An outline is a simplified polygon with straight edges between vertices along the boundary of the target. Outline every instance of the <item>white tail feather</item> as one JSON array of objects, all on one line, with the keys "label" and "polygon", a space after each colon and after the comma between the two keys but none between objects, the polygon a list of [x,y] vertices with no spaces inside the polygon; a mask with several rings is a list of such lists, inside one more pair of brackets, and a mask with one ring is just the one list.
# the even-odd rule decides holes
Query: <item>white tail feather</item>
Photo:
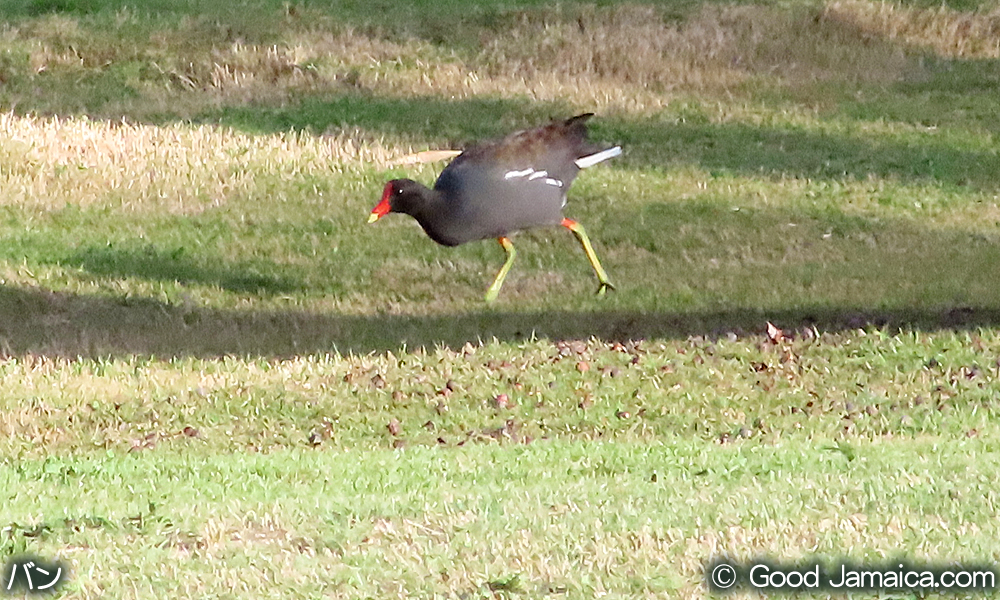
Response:
[{"label": "white tail feather", "polygon": [[579,158],[575,162],[577,166],[581,169],[589,167],[608,159],[618,156],[623,152],[620,146],[615,146],[615,147],[590,155]]}]

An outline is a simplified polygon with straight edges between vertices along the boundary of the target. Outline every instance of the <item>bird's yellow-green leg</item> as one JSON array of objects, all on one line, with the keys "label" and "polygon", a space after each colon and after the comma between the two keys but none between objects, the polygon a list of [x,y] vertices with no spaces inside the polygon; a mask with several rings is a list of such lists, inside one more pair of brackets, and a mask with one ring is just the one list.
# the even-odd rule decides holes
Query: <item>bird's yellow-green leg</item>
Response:
[{"label": "bird's yellow-green leg", "polygon": [[572,232],[580,242],[586,254],[588,259],[596,274],[599,281],[598,295],[603,295],[609,289],[614,290],[615,286],[610,282],[606,273],[600,263],[585,231],[582,225],[568,218],[564,218],[561,224]]},{"label": "bird's yellow-green leg", "polygon": [[495,301],[498,295],[505,278],[511,267],[516,256],[516,251],[510,239],[506,237],[500,237],[496,239],[504,249],[506,253],[507,257],[505,262],[498,273],[494,281],[489,288],[485,296],[485,301],[489,303]]}]

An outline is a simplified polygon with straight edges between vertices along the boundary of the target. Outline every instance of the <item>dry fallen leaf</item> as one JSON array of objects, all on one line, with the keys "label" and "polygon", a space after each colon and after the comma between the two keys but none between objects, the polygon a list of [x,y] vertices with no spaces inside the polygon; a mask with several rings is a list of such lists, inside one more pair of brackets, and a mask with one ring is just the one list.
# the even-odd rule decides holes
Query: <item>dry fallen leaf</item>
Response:
[{"label": "dry fallen leaf", "polygon": [[496,396],[493,401],[494,407],[498,409],[503,410],[516,406],[510,399],[508,395],[504,393],[501,393]]},{"label": "dry fallen leaf", "polygon": [[767,322],[766,327],[766,331],[768,338],[772,343],[777,344],[783,341],[785,338],[784,332],[779,328],[774,325],[770,322]]}]

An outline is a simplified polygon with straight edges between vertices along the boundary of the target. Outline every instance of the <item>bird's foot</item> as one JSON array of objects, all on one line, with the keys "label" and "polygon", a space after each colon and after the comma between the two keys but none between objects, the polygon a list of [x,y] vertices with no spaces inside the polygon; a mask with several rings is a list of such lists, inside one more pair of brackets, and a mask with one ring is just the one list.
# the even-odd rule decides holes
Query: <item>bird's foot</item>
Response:
[{"label": "bird's foot", "polygon": [[609,290],[616,291],[616,287],[609,281],[601,281],[598,289],[596,293],[597,295],[601,296],[605,295],[606,291]]}]

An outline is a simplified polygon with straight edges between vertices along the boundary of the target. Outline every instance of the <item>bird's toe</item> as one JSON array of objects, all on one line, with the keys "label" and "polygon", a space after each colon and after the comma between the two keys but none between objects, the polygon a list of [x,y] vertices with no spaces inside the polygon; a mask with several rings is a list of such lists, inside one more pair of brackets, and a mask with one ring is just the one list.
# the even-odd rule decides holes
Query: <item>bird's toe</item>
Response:
[{"label": "bird's toe", "polygon": [[603,281],[599,283],[599,287],[597,291],[597,295],[603,296],[609,290],[615,291],[616,287],[612,283],[608,281]]}]

